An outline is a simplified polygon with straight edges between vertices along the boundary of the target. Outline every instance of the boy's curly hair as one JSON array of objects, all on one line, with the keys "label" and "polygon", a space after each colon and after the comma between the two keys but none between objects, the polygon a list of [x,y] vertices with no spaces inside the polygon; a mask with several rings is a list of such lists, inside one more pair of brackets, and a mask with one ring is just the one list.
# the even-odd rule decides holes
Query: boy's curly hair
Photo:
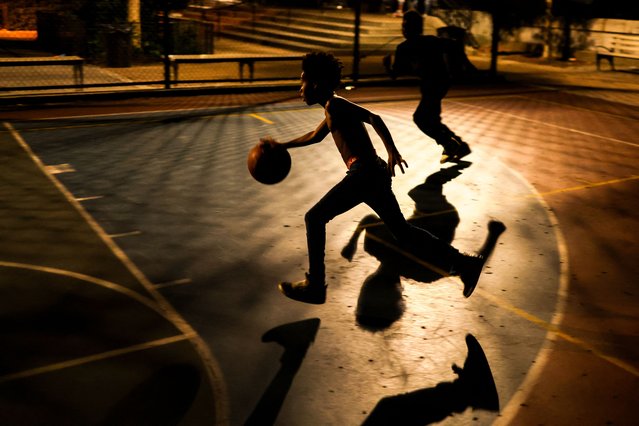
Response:
[{"label": "boy's curly hair", "polygon": [[302,62],[302,70],[307,81],[315,83],[323,83],[330,87],[333,91],[339,87],[341,80],[341,71],[343,66],[340,60],[336,58],[333,54],[324,52],[312,52],[304,55]]}]

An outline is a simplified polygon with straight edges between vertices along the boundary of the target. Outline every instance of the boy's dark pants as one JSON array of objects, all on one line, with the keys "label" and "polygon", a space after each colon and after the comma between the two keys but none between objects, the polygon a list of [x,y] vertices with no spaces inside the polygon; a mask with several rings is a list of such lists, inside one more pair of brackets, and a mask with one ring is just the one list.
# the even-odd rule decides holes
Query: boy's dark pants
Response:
[{"label": "boy's dark pants", "polygon": [[325,283],[325,267],[324,263],[326,236],[326,225],[330,220],[363,202],[373,209],[395,237],[401,247],[415,254],[448,273],[452,268],[452,264],[460,254],[457,250],[425,230],[416,227],[407,222],[402,213],[391,186],[391,179],[385,162],[379,158],[366,162],[358,160],[352,165],[345,178],[331,189],[305,216],[309,259],[309,275],[312,282]]}]

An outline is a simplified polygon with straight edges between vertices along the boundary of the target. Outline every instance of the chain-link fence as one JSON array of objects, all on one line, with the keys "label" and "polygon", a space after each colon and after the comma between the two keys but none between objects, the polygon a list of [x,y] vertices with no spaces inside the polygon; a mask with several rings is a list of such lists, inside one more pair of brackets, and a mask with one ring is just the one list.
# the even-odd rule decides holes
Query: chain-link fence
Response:
[{"label": "chain-link fence", "polygon": [[[401,12],[409,6],[425,13],[425,34],[440,34],[441,30],[452,26],[464,28],[466,46],[481,55],[513,54],[536,55],[548,52],[554,36],[566,32],[540,14],[542,25],[512,29],[506,39],[502,33],[498,53],[493,48],[492,18],[490,13],[465,9],[436,8],[436,0],[93,0],[48,0],[45,7],[40,0],[0,0],[0,95],[40,92],[52,89],[76,90],[84,92],[128,88],[136,89],[226,85],[298,80],[300,71],[299,60],[305,52],[320,50],[333,52],[343,61],[345,80],[387,76],[381,60],[403,40],[401,29]],[[602,20],[586,29],[572,28],[572,49],[590,49],[597,44],[604,44],[612,23]],[[618,21],[613,33],[637,33],[633,21]]]},{"label": "chain-link fence", "polygon": [[[363,76],[383,75],[382,57],[393,50],[402,39],[400,19],[392,15],[397,2],[383,0],[362,2],[360,19],[356,20],[355,2],[310,0],[302,1],[273,0],[267,1],[205,0],[200,1],[160,0],[142,0],[52,1],[46,9],[34,0],[16,0],[6,5],[0,0],[0,4],[6,12],[0,33],[0,94],[27,91],[65,88],[79,91],[103,90],[115,87],[154,88],[228,83],[297,80],[300,72],[299,59],[306,52],[314,50],[332,51],[344,61],[346,77]],[[12,20],[5,17],[21,17]]]}]

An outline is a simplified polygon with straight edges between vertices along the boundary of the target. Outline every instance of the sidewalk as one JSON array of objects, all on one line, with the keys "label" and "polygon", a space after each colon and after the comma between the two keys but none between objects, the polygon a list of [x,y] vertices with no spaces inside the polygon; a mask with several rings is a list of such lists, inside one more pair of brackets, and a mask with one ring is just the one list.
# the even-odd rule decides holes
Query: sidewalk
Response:
[{"label": "sidewalk", "polygon": [[[499,57],[497,69],[501,81],[537,86],[569,88],[571,92],[586,96],[595,97],[631,105],[639,106],[639,75],[631,62],[624,63],[620,60],[617,65],[618,71],[602,70],[597,72],[593,58],[585,58],[572,62],[550,61],[539,58],[528,58],[520,56]],[[136,85],[82,89],[39,90],[12,92],[0,92],[0,105],[14,105],[24,103],[44,103],[52,101],[62,101],[95,96],[104,97],[114,96],[118,97],[161,96],[179,96],[199,94],[264,92],[270,90],[294,90],[299,81],[296,77],[291,79],[269,82],[197,84],[181,84],[167,90],[162,86]],[[162,75],[163,68],[161,64],[152,65],[105,69],[89,66],[85,70],[87,82],[93,83],[102,82],[134,81],[142,75]],[[361,74],[382,75],[381,57],[362,58],[360,66]],[[484,56],[470,56],[469,58],[479,70],[485,72],[489,69],[490,59]],[[359,86],[363,87],[371,84],[384,85],[383,78],[377,77],[371,80],[364,75],[359,81]],[[346,73],[353,68],[349,57],[344,62]],[[269,68],[269,72],[279,72],[275,69]],[[237,72],[235,63],[231,71]]]}]

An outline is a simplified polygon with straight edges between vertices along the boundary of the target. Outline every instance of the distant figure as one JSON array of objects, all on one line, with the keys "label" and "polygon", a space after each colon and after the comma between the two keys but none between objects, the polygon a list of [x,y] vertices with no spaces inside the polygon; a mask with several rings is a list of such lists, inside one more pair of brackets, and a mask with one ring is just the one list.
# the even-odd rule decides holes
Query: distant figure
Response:
[{"label": "distant figure", "polygon": [[[286,143],[280,143],[270,138],[260,139],[265,148],[280,146],[286,148],[300,147],[321,142],[330,132],[347,169],[346,176],[338,183],[315,205],[305,214],[309,262],[309,270],[305,279],[297,282],[280,282],[279,290],[289,298],[307,303],[322,304],[326,299],[325,263],[326,223],[363,202],[371,207],[386,225],[401,247],[431,253],[443,275],[459,275],[464,285],[463,295],[467,297],[473,292],[485,261],[483,256],[466,255],[428,232],[410,225],[403,216],[391,187],[391,180],[396,165],[404,173],[404,166],[409,167],[398,151],[387,127],[380,116],[335,94],[341,79],[342,63],[331,54],[320,52],[306,54],[303,58],[300,95],[308,106],[316,104],[324,106],[325,118],[316,129]],[[381,159],[377,154],[364,124],[370,124],[382,140],[388,155],[388,163]]]},{"label": "distant figure", "polygon": [[406,4],[405,0],[397,0],[395,3],[397,4],[395,9],[396,9],[394,13],[393,12],[393,16],[398,17],[402,17],[405,9],[403,8],[407,5]]},{"label": "distant figure", "polygon": [[406,40],[399,44],[396,49],[393,62],[390,54],[384,58],[384,64],[388,72],[393,78],[406,74],[419,76],[420,80],[421,100],[413,116],[414,121],[421,131],[436,141],[444,149],[440,162],[456,162],[471,153],[470,147],[457,135],[450,130],[441,120],[442,102],[450,87],[452,78],[448,60],[448,53],[456,51],[455,40],[433,36],[423,35],[423,19],[421,14],[414,10],[410,10],[403,15],[402,31]]},{"label": "distant figure", "polygon": [[415,9],[421,14],[425,13],[426,5],[424,0],[396,0],[391,4],[395,5],[393,16],[398,17],[403,16],[403,13],[410,9]]}]

